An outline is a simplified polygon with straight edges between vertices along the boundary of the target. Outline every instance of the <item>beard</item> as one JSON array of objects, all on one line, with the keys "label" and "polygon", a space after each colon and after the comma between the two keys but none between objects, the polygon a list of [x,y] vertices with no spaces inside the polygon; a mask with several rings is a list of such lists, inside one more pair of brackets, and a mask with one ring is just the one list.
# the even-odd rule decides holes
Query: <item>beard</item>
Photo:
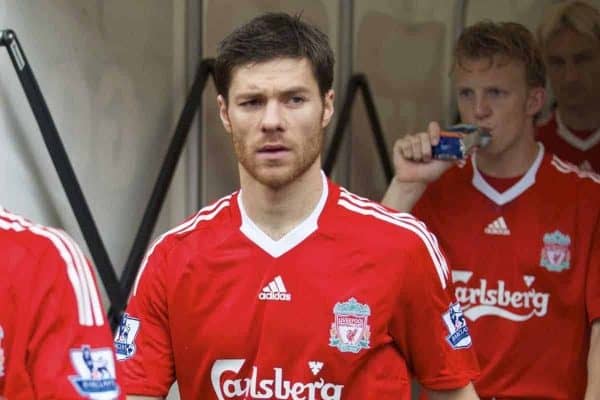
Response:
[{"label": "beard", "polygon": [[319,129],[316,133],[310,135],[302,142],[295,144],[284,143],[290,152],[291,157],[287,157],[283,160],[271,160],[257,159],[256,154],[256,149],[260,147],[263,143],[256,145],[250,145],[243,139],[242,135],[234,133],[232,136],[233,145],[239,163],[246,173],[250,175],[253,179],[273,190],[279,189],[291,183],[306,173],[314,164],[320,156],[322,148],[324,136],[323,131]]}]

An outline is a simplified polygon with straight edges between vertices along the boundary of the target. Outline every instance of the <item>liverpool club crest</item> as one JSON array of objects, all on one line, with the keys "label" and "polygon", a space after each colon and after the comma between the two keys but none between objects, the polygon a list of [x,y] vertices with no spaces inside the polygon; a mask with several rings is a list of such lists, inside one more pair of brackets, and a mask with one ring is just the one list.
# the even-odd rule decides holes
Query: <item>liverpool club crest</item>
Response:
[{"label": "liverpool club crest", "polygon": [[329,346],[336,347],[342,352],[348,352],[357,353],[363,349],[369,348],[370,328],[368,324],[368,318],[371,312],[368,305],[359,303],[355,298],[351,298],[346,302],[336,304],[333,311],[334,315],[334,321],[331,325]]},{"label": "liverpool club crest", "polygon": [[557,272],[570,268],[570,252],[569,248],[571,241],[569,236],[561,233],[561,232],[557,230],[554,232],[545,234],[543,238],[544,245],[541,252],[541,256],[540,265],[550,271]]}]

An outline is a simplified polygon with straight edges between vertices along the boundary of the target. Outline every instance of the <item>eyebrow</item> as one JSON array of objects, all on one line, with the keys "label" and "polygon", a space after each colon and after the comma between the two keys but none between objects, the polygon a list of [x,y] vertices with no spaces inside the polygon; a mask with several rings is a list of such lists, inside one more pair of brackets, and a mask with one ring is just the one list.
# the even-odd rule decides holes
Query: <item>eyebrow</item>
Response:
[{"label": "eyebrow", "polygon": [[[299,94],[310,93],[310,89],[304,86],[291,86],[293,87],[286,88],[278,92],[278,95],[289,96],[295,94]],[[235,99],[251,98],[252,97],[262,96],[264,93],[263,91],[257,88],[253,88],[235,95]]]},{"label": "eyebrow", "polygon": [[549,51],[546,57],[549,59],[562,59],[570,57],[579,56],[588,56],[593,55],[593,50],[588,48],[586,48],[566,55],[557,54],[553,54]]},{"label": "eyebrow", "polygon": [[[490,90],[509,90],[508,88],[499,84],[491,84],[493,85],[488,85],[483,87],[484,92],[485,91]],[[474,90],[473,87],[469,86],[455,86],[456,90],[460,91],[465,90]]]},{"label": "eyebrow", "polygon": [[280,92],[284,94],[304,93],[310,92],[309,88],[308,88],[304,86],[293,86],[291,87],[286,89]]}]

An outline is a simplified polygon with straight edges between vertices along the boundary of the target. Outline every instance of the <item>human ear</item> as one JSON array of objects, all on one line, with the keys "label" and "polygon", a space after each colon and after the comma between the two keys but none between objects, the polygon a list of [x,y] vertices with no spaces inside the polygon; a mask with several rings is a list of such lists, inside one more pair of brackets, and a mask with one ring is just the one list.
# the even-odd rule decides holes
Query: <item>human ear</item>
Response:
[{"label": "human ear", "polygon": [[526,114],[533,117],[541,111],[545,101],[546,93],[545,89],[542,87],[536,87],[528,89],[528,96],[526,106]]},{"label": "human ear", "polygon": [[334,112],[334,100],[335,94],[332,88],[323,96],[323,104],[324,108],[323,111],[322,124],[322,128],[327,127],[330,122]]},{"label": "human ear", "polygon": [[228,114],[227,102],[225,98],[221,95],[217,95],[217,100],[219,111],[219,115],[222,123],[225,129],[228,133],[231,133],[231,123]]}]

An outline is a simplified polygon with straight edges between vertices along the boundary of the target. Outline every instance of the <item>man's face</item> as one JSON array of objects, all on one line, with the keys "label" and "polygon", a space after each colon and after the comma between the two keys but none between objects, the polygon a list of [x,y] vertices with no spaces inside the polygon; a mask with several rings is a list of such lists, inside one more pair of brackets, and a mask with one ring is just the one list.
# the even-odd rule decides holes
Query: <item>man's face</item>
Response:
[{"label": "man's face", "polygon": [[597,110],[600,106],[600,41],[576,32],[570,29],[562,29],[550,37],[545,47],[544,57],[550,82],[558,103],[562,107],[595,107]]},{"label": "man's face", "polygon": [[329,91],[323,98],[320,94],[310,63],[307,59],[279,58],[269,61],[239,66],[232,71],[232,77],[227,102],[222,96],[218,97],[220,116],[226,130],[231,134],[234,147],[243,174],[271,188],[276,189],[286,185],[305,173],[309,168],[320,168],[320,155],[323,143],[323,131],[328,124],[333,113],[333,91]]},{"label": "man's face", "polygon": [[495,57],[492,64],[489,59],[469,59],[463,60],[462,65],[456,65],[454,69],[454,84],[462,122],[476,125],[486,128],[491,131],[492,139],[489,145],[478,151],[484,154],[499,155],[519,144],[527,134],[533,135],[533,117],[541,109],[543,102],[544,88],[530,89],[526,83],[525,74],[525,68],[522,62]]}]

